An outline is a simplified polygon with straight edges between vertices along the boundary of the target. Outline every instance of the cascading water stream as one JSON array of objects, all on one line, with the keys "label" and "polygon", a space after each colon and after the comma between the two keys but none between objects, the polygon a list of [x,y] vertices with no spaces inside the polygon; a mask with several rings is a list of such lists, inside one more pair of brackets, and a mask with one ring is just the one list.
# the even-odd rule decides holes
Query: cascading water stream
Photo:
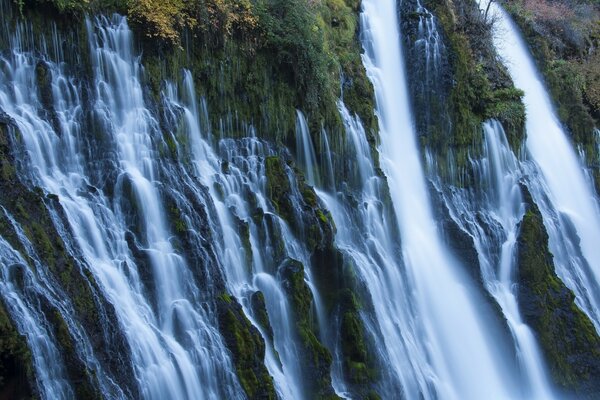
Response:
[{"label": "cascading water stream", "polygon": [[[149,342],[132,345],[136,366],[145,396],[149,398],[219,398],[222,392],[218,378],[220,368],[231,368],[224,357],[225,351],[215,328],[210,326],[210,317],[199,304],[201,296],[184,258],[175,252],[171,244],[164,209],[156,183],[159,171],[155,158],[157,153],[153,146],[153,135],[159,131],[157,122],[145,107],[139,76],[140,65],[132,53],[132,34],[123,17],[114,17],[113,21],[102,21],[96,28],[88,20],[88,28],[97,88],[95,110],[116,148],[120,170],[115,189],[116,197],[130,196],[136,206],[142,232],[141,245],[149,258],[154,286],[155,313],[146,310],[140,331],[149,336]],[[225,390],[234,397],[235,384],[230,380],[231,387]],[[206,361],[207,352],[216,358],[213,363]],[[148,329],[159,331],[158,337]],[[140,336],[135,328],[131,335]],[[125,212],[117,207],[117,213]]]},{"label": "cascading water stream", "polygon": [[454,189],[443,197],[454,221],[473,238],[479,259],[482,279],[486,288],[499,305],[505,317],[514,338],[517,354],[526,378],[526,398],[550,399],[554,396],[544,369],[544,363],[533,332],[523,321],[520,314],[515,289],[516,248],[519,225],[524,214],[524,206],[519,184],[522,175],[519,163],[509,146],[502,126],[496,120],[484,123],[484,151],[482,160],[473,161],[473,168],[475,175],[475,183],[472,190]]},{"label": "cascading water stream", "polygon": [[[252,319],[254,313],[251,306],[253,297],[259,290],[264,297],[273,337],[256,320],[252,320],[267,343],[265,363],[274,381],[278,394],[285,399],[305,399],[310,397],[305,391],[306,377],[301,364],[301,349],[298,345],[298,334],[291,305],[279,276],[277,261],[283,255],[275,254],[280,246],[286,258],[300,261],[305,267],[305,281],[311,289],[323,331],[325,325],[318,292],[311,283],[310,258],[304,246],[291,232],[286,222],[277,215],[267,195],[265,185],[265,158],[278,155],[269,145],[254,137],[249,137],[242,140],[220,139],[215,148],[209,143],[211,132],[203,132],[200,127],[201,121],[209,116],[199,113],[192,76],[188,71],[184,71],[183,92],[179,95],[175,85],[168,85],[167,97],[174,113],[182,109],[184,131],[190,145],[189,151],[193,166],[193,172],[209,191],[216,212],[210,215],[212,229],[222,238],[215,243],[222,262],[230,291],[239,300],[247,315]],[[308,136],[308,129],[303,115],[297,111],[299,135],[313,157],[306,159],[307,165],[315,165],[314,151],[310,137],[301,135],[303,129]],[[287,170],[289,182],[296,181],[291,170]],[[257,218],[257,213],[263,213],[263,219]],[[311,179],[318,179],[314,171]],[[292,183],[292,190],[297,193],[297,189]],[[294,205],[296,211],[300,209],[300,205]]]},{"label": "cascading water stream", "polygon": [[[0,236],[0,292],[4,303],[17,323],[18,330],[26,335],[29,347],[32,353],[33,365],[39,372],[36,377],[40,393],[44,398],[53,399],[68,399],[74,396],[73,390],[67,378],[64,359],[61,355],[57,341],[47,329],[48,322],[39,306],[38,297],[56,301],[45,286],[41,284],[19,252],[12,247],[4,238]],[[37,265],[38,269],[43,266]]]},{"label": "cascading water stream", "polygon": [[[184,102],[179,98],[175,87],[171,85],[168,92],[169,101],[183,109],[186,132],[191,144],[191,155],[196,173],[203,183],[211,192],[217,214],[214,222],[216,230],[222,232],[221,251],[222,262],[225,267],[229,286],[233,294],[241,300],[247,315],[253,315],[248,310],[248,298],[257,290],[261,290],[266,299],[270,321],[274,331],[275,343],[267,346],[265,363],[274,379],[279,393],[283,398],[302,398],[299,358],[298,350],[294,344],[291,309],[279,282],[267,272],[265,254],[260,249],[261,243],[257,231],[260,227],[253,226],[249,228],[249,238],[252,248],[245,248],[234,218],[238,218],[246,223],[250,222],[252,210],[247,202],[248,196],[255,196],[256,203],[263,209],[268,209],[261,178],[264,174],[264,168],[261,164],[262,158],[270,154],[263,149],[264,144],[256,139],[248,139],[243,143],[249,150],[247,155],[241,154],[234,141],[223,140],[221,146],[226,149],[229,174],[222,173],[221,159],[207,141],[207,136],[202,134],[200,127],[200,118],[191,73],[184,71]],[[271,342],[268,336],[256,322],[267,343]],[[234,209],[237,215],[233,216],[230,207]],[[257,271],[252,275],[252,265]]]},{"label": "cascading water stream", "polygon": [[297,110],[296,112],[297,116],[296,125],[296,144],[297,152],[296,159],[305,172],[308,183],[312,185],[316,185],[320,182],[317,182],[318,172],[316,171],[317,163],[314,147],[306,119],[304,115],[301,111]]},{"label": "cascading water stream", "polygon": [[363,58],[366,69],[375,89],[381,141],[380,150],[382,168],[387,175],[402,240],[402,251],[417,311],[425,328],[423,336],[436,377],[436,395],[441,398],[482,399],[492,394],[498,398],[512,398],[516,395],[512,389],[516,381],[510,370],[499,340],[495,340],[493,324],[484,317],[485,311],[478,305],[484,303],[444,245],[435,226],[415,137],[405,77],[396,5],[394,0],[377,1],[365,0],[361,16],[366,54]]},{"label": "cascading water stream", "polygon": [[[356,163],[357,176],[347,178],[347,183],[341,184],[334,194],[319,190],[319,196],[330,211],[337,227],[336,245],[352,262],[361,281],[365,286],[375,313],[374,317],[362,315],[365,325],[379,352],[377,356],[384,367],[385,375],[380,393],[384,398],[393,398],[402,389],[405,398],[435,398],[433,372],[428,364],[426,347],[420,339],[419,323],[410,298],[406,277],[402,271],[400,250],[392,239],[398,235],[393,228],[395,222],[380,201],[386,196],[385,183],[376,173],[364,129],[358,118],[351,116],[344,104],[339,102],[339,110],[345,125],[348,144],[347,156]],[[334,384],[338,385],[338,392],[346,393],[341,371],[341,359],[334,367]]]},{"label": "cascading water stream", "polygon": [[[524,101],[527,114],[526,126],[527,132],[526,144],[528,156],[535,164],[526,167],[528,174],[527,185],[542,213],[550,241],[550,249],[553,255],[557,274],[576,295],[576,302],[590,318],[600,333],[600,252],[597,247],[600,240],[600,211],[594,189],[585,174],[584,168],[561,125],[553,108],[552,103],[526,46],[521,38],[518,30],[506,12],[494,1],[490,7],[490,14],[495,22],[494,43],[499,54],[503,59],[516,86],[525,92]],[[481,1],[480,6],[484,10],[489,2]]]},{"label": "cascading water stream", "polygon": [[[88,21],[88,31],[98,91],[94,108],[104,136],[95,145],[99,147],[84,150],[85,144],[80,135],[82,101],[75,96],[82,89],[70,86],[74,82],[53,64],[48,63],[51,70],[54,107],[61,123],[59,133],[36,112],[40,105],[36,97],[35,72],[26,55],[16,55],[13,63],[7,63],[8,74],[2,75],[0,105],[16,122],[32,165],[28,169],[32,181],[43,187],[47,193],[57,193],[83,257],[109,300],[113,304],[131,352],[131,358],[141,396],[148,399],[199,399],[242,398],[241,391],[218,332],[212,325],[212,318],[199,302],[201,295],[184,260],[172,247],[156,182],[158,170],[152,136],[157,132],[156,122],[145,107],[138,76],[140,67],[131,52],[131,34],[123,17],[116,17],[111,21],[103,19],[93,23]],[[139,209],[142,253],[147,254],[149,271],[141,271],[129,247],[131,235],[127,222],[128,206]],[[110,201],[99,187],[109,174],[118,176],[114,194],[115,201]],[[88,169],[89,164],[102,154],[109,154],[107,163],[109,170],[100,172]],[[141,274],[152,276],[154,292],[149,295]],[[92,154],[93,160],[84,159],[86,154]]]}]

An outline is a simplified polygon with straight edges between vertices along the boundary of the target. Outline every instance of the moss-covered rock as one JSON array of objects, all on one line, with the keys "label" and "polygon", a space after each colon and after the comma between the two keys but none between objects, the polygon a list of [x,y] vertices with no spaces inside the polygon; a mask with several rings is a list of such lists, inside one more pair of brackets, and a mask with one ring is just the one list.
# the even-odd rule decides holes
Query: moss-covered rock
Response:
[{"label": "moss-covered rock", "polygon": [[31,387],[31,382],[34,382],[34,374],[30,351],[28,350],[26,339],[18,333],[12,322],[1,301],[0,302],[0,398],[20,400],[33,399],[35,386]]},{"label": "moss-covered rock", "polygon": [[249,399],[277,399],[272,379],[264,365],[265,349],[265,343],[258,330],[248,320],[244,314],[242,308],[234,298],[225,293],[217,298],[217,307],[219,326],[226,345],[230,351],[239,381]]},{"label": "moss-covered rock", "polygon": [[291,187],[285,168],[284,164],[280,157],[274,156],[270,156],[265,159],[266,191],[278,215],[289,222],[293,219],[294,211],[291,199]]},{"label": "moss-covered rock", "polygon": [[314,319],[312,294],[304,279],[304,267],[298,260],[286,259],[280,267],[279,271],[284,288],[287,294],[294,314],[294,318],[300,343],[302,347],[303,368],[306,381],[311,385],[304,389],[308,394],[310,398],[319,399],[337,399],[332,387],[330,373],[332,358],[327,348],[321,344],[318,338],[318,325]]},{"label": "moss-covered rock", "polygon": [[600,338],[590,320],[575,304],[573,292],[565,286],[555,273],[552,256],[548,248],[548,238],[540,212],[527,193],[528,209],[521,224],[518,242],[518,288],[519,306],[524,319],[532,328],[537,336],[550,370],[554,382],[565,391],[575,392],[579,397],[594,398],[600,394]]},{"label": "moss-covered rock", "polygon": [[374,367],[372,358],[369,355],[369,351],[365,335],[365,329],[359,313],[359,304],[353,292],[348,289],[343,291],[340,306],[342,311],[341,330],[341,345],[344,358],[343,363],[344,372],[349,382],[355,384],[366,384],[371,383],[377,378],[377,372]]},{"label": "moss-covered rock", "polygon": [[266,306],[264,294],[260,291],[252,293],[250,300],[253,315],[256,321],[264,331],[269,339],[273,342],[273,330],[269,318]]}]

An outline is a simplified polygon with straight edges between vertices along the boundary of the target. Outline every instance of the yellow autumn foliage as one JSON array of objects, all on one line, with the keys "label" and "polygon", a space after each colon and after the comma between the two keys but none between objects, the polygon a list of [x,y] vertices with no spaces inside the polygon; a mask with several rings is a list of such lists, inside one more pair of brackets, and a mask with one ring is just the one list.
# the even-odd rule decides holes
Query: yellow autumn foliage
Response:
[{"label": "yellow autumn foliage", "polygon": [[128,6],[129,17],[137,23],[143,26],[148,37],[157,38],[175,43],[179,41],[181,31],[186,28],[192,29],[197,28],[207,31],[221,33],[226,37],[236,33],[245,34],[255,29],[258,24],[258,18],[252,13],[252,2],[248,0],[130,0]]},{"label": "yellow autumn foliage", "polygon": [[131,0],[128,9],[129,16],[132,20],[144,26],[146,33],[149,37],[154,37],[173,42],[178,42],[181,29],[188,27],[192,28],[197,25],[197,21],[193,14],[190,6],[193,2],[182,0]]},{"label": "yellow autumn foliage", "polygon": [[258,23],[258,18],[252,13],[252,4],[250,0],[204,0],[208,15],[208,21],[210,28],[219,30],[227,36],[236,32],[246,33],[251,31],[257,27]]}]

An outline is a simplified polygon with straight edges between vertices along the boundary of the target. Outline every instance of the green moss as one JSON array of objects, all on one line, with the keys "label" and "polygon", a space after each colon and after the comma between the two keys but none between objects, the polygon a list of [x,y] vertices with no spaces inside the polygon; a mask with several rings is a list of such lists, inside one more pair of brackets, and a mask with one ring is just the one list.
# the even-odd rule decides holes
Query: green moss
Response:
[{"label": "green moss", "polygon": [[294,314],[298,336],[303,349],[302,353],[307,379],[311,384],[306,389],[312,398],[319,399],[337,398],[332,390],[330,371],[332,360],[331,355],[326,347],[322,345],[318,339],[317,325],[311,317],[313,313],[313,301],[312,294],[304,279],[304,266],[297,260],[287,259],[280,268],[281,278]]},{"label": "green moss", "polygon": [[233,298],[227,293],[222,293],[222,294],[218,296],[218,299],[223,301],[224,302],[228,304],[231,304],[233,300]]},{"label": "green moss", "polygon": [[249,399],[277,399],[272,379],[264,365],[265,344],[257,329],[246,318],[241,307],[234,298],[224,293],[218,297],[217,302],[218,318],[221,331],[226,344],[231,353],[233,361],[239,381]]},{"label": "green moss", "polygon": [[520,307],[524,318],[536,333],[554,380],[558,385],[566,389],[578,390],[590,383],[597,382],[600,377],[600,340],[591,321],[575,304],[573,294],[555,274],[552,256],[548,249],[548,237],[539,211],[529,198],[530,207],[523,219],[520,230],[518,255],[519,265],[518,275]]},{"label": "green moss", "polygon": [[[481,124],[489,118],[498,119],[504,126],[513,149],[518,149],[524,136],[525,111],[521,100],[523,93],[519,90],[515,89],[508,75],[492,49],[490,27],[483,23],[474,3],[463,0],[453,2],[440,2],[428,1],[427,5],[435,14],[443,34],[444,42],[448,50],[452,81],[448,96],[447,105],[450,118],[451,132],[446,132],[444,128],[434,126],[422,139],[422,144],[434,150],[438,160],[438,164],[442,170],[438,171],[442,178],[448,178],[448,172],[444,169],[452,152],[455,169],[469,170],[470,163],[469,158],[481,150],[482,146]],[[469,181],[451,183],[468,185]]]},{"label": "green moss", "polygon": [[0,392],[8,398],[15,398],[26,399],[33,398],[32,388],[29,382],[34,382],[33,375],[33,367],[30,350],[29,352],[25,338],[18,333],[4,307],[2,301],[0,301]]},{"label": "green moss", "polygon": [[265,159],[265,163],[266,185],[267,193],[278,215],[288,222],[292,222],[294,214],[293,206],[290,198],[291,194],[291,186],[285,170],[285,165],[279,157],[275,156],[270,156]]},{"label": "green moss", "polygon": [[345,374],[349,382],[356,384],[363,384],[372,383],[377,377],[377,372],[374,366],[372,358],[370,357],[365,337],[365,329],[359,313],[359,304],[353,292],[346,288],[341,294],[340,303],[342,311],[341,332],[341,345],[343,356],[343,365]]},{"label": "green moss", "polygon": [[253,314],[256,321],[260,326],[264,330],[272,343],[273,340],[273,332],[268,315],[264,296],[262,292],[258,291],[252,294],[251,299],[251,305]]}]

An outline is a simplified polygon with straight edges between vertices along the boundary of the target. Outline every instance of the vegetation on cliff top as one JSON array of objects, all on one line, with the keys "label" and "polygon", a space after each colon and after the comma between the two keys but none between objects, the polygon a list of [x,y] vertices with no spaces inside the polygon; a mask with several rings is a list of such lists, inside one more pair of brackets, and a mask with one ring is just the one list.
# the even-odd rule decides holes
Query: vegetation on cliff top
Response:
[{"label": "vegetation on cliff top", "polygon": [[[224,104],[234,104],[237,118],[246,122],[254,122],[261,117],[269,122],[261,126],[266,132],[283,131],[286,137],[293,129],[294,108],[301,109],[308,115],[312,132],[320,132],[321,126],[333,127],[342,132],[336,101],[342,93],[340,85],[344,86],[344,99],[349,109],[359,114],[367,127],[376,130],[372,89],[359,57],[362,50],[358,38],[358,22],[359,0],[91,0],[84,1],[64,0],[13,0],[22,7],[34,9],[38,6],[52,6],[59,14],[77,16],[85,12],[106,12],[115,11],[128,15],[133,28],[144,38],[144,64],[151,68],[152,79],[160,81],[180,72],[181,67],[192,69],[193,75],[203,79],[198,88],[221,117],[232,111]],[[179,55],[172,51],[186,47],[186,52]],[[250,111],[245,111],[250,103],[254,108]]]}]

